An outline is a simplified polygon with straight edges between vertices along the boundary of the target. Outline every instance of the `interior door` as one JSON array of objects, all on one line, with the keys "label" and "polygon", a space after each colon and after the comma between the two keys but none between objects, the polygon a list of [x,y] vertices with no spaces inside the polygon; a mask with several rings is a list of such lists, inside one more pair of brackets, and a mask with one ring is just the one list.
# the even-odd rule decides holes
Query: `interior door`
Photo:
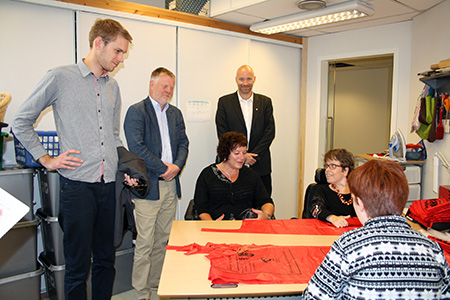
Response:
[{"label": "interior door", "polygon": [[391,103],[392,97],[392,55],[378,57],[351,59],[343,61],[329,61],[327,120],[327,150],[338,148],[345,148],[354,154],[381,153],[388,149],[388,144],[390,137]]}]

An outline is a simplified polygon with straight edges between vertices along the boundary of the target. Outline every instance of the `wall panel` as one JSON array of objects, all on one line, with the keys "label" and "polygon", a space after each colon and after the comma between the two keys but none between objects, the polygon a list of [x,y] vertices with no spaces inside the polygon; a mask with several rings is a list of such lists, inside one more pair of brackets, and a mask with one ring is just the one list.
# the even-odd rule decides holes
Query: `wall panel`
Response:
[{"label": "wall panel", "polygon": [[[193,197],[196,179],[203,168],[214,162],[217,142],[214,118],[218,99],[222,95],[236,91],[235,75],[238,67],[243,64],[251,64],[255,69],[257,78],[255,90],[273,98],[277,133],[272,148],[274,171],[274,198],[277,204],[277,218],[288,218],[295,215],[297,183],[300,83],[300,49],[298,45],[274,42],[255,41],[249,36],[217,30],[211,30],[175,23],[158,23],[155,19],[145,18],[103,10],[80,7],[80,12],[73,6],[62,8],[7,1],[0,3],[1,39],[12,41],[10,47],[0,48],[0,54],[8,58],[8,62],[2,70],[0,84],[2,90],[12,91],[15,97],[7,115],[6,122],[11,122],[16,110],[47,70],[59,65],[70,64],[86,56],[89,50],[88,41],[89,30],[96,19],[110,17],[121,22],[134,38],[125,60],[111,75],[119,82],[122,96],[122,111],[121,128],[128,107],[148,96],[149,73],[158,66],[167,67],[177,75],[177,86],[172,104],[178,106],[183,112],[190,141],[190,153],[182,177],[183,196],[179,204],[178,219],[182,219],[189,200]],[[37,128],[43,130],[54,130],[53,114],[49,108],[37,124]],[[196,114],[194,102],[202,104],[201,118]],[[6,147],[11,153],[10,158],[14,161],[13,147]],[[78,57],[75,58],[75,31]],[[21,80],[24,72],[27,72],[26,81]],[[4,28],[16,28],[9,32]],[[125,141],[123,130],[120,137]],[[24,19],[29,20],[26,24],[22,24]]]},{"label": "wall panel", "polygon": [[[217,138],[215,123],[215,115],[218,98],[222,95],[236,91],[235,76],[236,70],[240,65],[248,63],[249,47],[249,40],[242,38],[196,30],[179,28],[179,49],[178,58],[179,64],[178,73],[179,107],[183,112],[186,123],[187,133],[190,140],[190,153],[182,177],[183,198],[180,204],[180,217],[182,218],[188,203],[194,194],[196,180],[202,169],[215,161]],[[190,109],[195,105],[196,101],[205,107],[209,109],[200,121]]]},{"label": "wall panel", "polygon": [[[12,94],[12,99],[7,109],[4,122],[11,124],[18,108],[30,94],[39,81],[48,70],[56,66],[74,63],[74,16],[73,11],[62,9],[11,1],[0,1],[0,38],[1,42],[0,55],[2,59],[0,75],[0,91]],[[48,108],[41,116],[37,128],[41,130],[54,130],[53,112]],[[14,144],[11,137],[6,140],[3,158],[5,164],[15,164]],[[5,132],[9,131],[10,127],[2,129]]]},{"label": "wall panel", "polygon": [[250,51],[250,65],[254,68],[256,79],[253,92],[264,94],[271,97],[273,103],[276,132],[275,138],[271,146],[272,162],[272,180],[273,192],[272,196],[275,203],[275,213],[277,218],[286,219],[297,215],[297,191],[299,156],[300,112],[300,79],[301,49],[292,47],[257,41],[252,41]]},{"label": "wall panel", "polygon": [[126,28],[133,38],[133,41],[126,54],[124,63],[120,64],[110,75],[114,77],[118,82],[120,87],[122,97],[121,122],[121,130],[120,134],[125,145],[126,141],[123,131],[123,123],[125,115],[129,106],[147,97],[149,92],[149,85],[150,75],[153,70],[158,67],[163,66],[176,73],[176,27],[148,22],[105,15],[101,15],[92,13],[80,12],[78,18],[78,39],[79,59],[86,57],[89,51],[89,30],[97,18],[112,18],[118,21]]}]

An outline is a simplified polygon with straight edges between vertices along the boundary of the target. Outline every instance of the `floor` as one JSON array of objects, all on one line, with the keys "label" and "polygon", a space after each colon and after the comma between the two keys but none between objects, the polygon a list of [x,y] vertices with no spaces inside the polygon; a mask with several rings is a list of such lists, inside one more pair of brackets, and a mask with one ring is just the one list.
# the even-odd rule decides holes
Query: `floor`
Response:
[{"label": "floor", "polygon": [[[221,298],[199,299],[194,299],[197,300],[216,300],[220,299],[227,300],[231,299],[246,300],[299,300],[301,296],[299,295],[293,295],[289,296],[280,296],[258,297],[236,298]],[[129,291],[118,294],[112,297],[111,300],[136,300],[134,289]],[[171,300],[168,298],[161,298],[161,300]],[[179,300],[189,300],[187,299],[176,299]]]},{"label": "floor", "polygon": [[135,290],[131,290],[129,291],[128,291],[115,295],[110,299],[112,300],[136,300],[136,295],[134,291]]},{"label": "floor", "polygon": [[124,292],[113,296],[111,299],[112,300],[137,300],[136,295],[134,290],[131,290]]},{"label": "floor", "polygon": [[[115,295],[110,299],[112,300],[137,300],[136,295],[134,290],[129,290],[131,291],[128,291]],[[159,298],[162,300],[169,300],[169,298]],[[178,300],[183,300],[181,299],[180,299]]]}]

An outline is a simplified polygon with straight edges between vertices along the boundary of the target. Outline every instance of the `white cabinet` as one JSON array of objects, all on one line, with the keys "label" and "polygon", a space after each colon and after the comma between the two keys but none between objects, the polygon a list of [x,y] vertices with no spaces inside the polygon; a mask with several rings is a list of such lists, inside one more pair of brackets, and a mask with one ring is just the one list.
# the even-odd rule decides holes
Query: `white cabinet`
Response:
[{"label": "white cabinet", "polygon": [[[398,162],[404,169],[406,177],[408,181],[409,189],[409,193],[407,202],[405,207],[409,207],[413,201],[418,200],[422,198],[421,194],[422,172],[422,167],[425,161],[408,161],[404,162]],[[363,154],[356,154],[356,168],[369,160],[374,159],[371,155]]]}]

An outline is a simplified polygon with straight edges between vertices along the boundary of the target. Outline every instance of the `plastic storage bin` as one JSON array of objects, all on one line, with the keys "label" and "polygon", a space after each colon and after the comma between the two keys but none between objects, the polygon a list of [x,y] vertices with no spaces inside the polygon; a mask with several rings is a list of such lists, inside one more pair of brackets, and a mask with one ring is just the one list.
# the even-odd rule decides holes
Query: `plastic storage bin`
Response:
[{"label": "plastic storage bin", "polygon": [[23,221],[30,221],[34,219],[33,206],[34,205],[33,198],[33,180],[34,170],[29,168],[19,168],[16,166],[4,166],[4,169],[0,171],[0,187],[19,200],[25,204],[30,207],[30,211],[20,220]]},{"label": "plastic storage bin", "polygon": [[0,239],[0,247],[1,251],[0,260],[0,278],[8,277],[24,273],[36,271],[37,261],[37,227],[40,222],[36,219],[32,221],[19,222]]},{"label": "plastic storage bin", "polygon": [[41,300],[40,294],[41,280],[41,276],[44,272],[43,268],[39,266],[38,270],[0,279],[0,293],[1,299],[7,299],[11,300],[16,299],[37,300]]},{"label": "plastic storage bin", "polygon": [[132,289],[131,279],[132,277],[132,271],[134,256],[134,247],[129,249],[122,250],[116,252],[116,257],[115,264],[116,272],[115,279],[113,287],[113,295],[115,295]]},{"label": "plastic storage bin", "polygon": [[421,185],[419,184],[410,184],[408,185],[409,189],[408,201],[412,201],[421,199]]},{"label": "plastic storage bin", "polygon": [[41,200],[41,206],[46,214],[53,216],[58,216],[59,211],[60,193],[60,175],[55,171],[51,171],[41,168],[37,170],[39,184]]},{"label": "plastic storage bin", "polygon": [[64,265],[65,263],[63,243],[63,232],[59,224],[57,217],[50,216],[44,212],[42,208],[39,208],[36,213],[37,217],[40,219],[42,236],[43,240],[44,255],[48,258],[49,262],[54,265]]},{"label": "plastic storage bin", "polygon": [[116,251],[126,250],[131,248],[134,247],[133,242],[133,234],[129,229],[124,235],[121,244],[117,247]]},{"label": "plastic storage bin", "polygon": [[[59,141],[56,131],[35,131],[39,136],[40,140],[44,147],[47,151],[50,156],[54,157],[58,156],[60,152],[60,148]],[[35,161],[31,155],[19,141],[14,137],[15,150],[16,158],[17,163],[22,164],[28,167],[42,167],[42,165]]]},{"label": "plastic storage bin", "polygon": [[[134,255],[134,248],[124,250],[118,251],[117,250],[115,263],[116,273],[113,288],[113,295],[115,295],[132,289],[131,280]],[[64,285],[65,265],[52,265],[51,263],[44,253],[39,254],[39,261],[43,264],[45,271],[45,277],[47,293],[48,298],[52,300],[64,300]],[[90,278],[87,279],[87,289],[88,299],[91,299],[91,293],[92,287]]]},{"label": "plastic storage bin", "polygon": [[[47,298],[51,300],[65,300],[64,293],[64,285],[65,265],[53,265],[47,258],[43,252],[39,256],[39,260],[42,264],[44,268],[45,272],[45,282],[47,294]],[[90,277],[87,282],[87,294],[88,300],[90,300],[92,296],[91,295],[91,282]]]},{"label": "plastic storage bin", "polygon": [[414,184],[421,183],[421,168],[418,166],[405,166],[405,172],[404,170],[408,183],[410,184]]}]

